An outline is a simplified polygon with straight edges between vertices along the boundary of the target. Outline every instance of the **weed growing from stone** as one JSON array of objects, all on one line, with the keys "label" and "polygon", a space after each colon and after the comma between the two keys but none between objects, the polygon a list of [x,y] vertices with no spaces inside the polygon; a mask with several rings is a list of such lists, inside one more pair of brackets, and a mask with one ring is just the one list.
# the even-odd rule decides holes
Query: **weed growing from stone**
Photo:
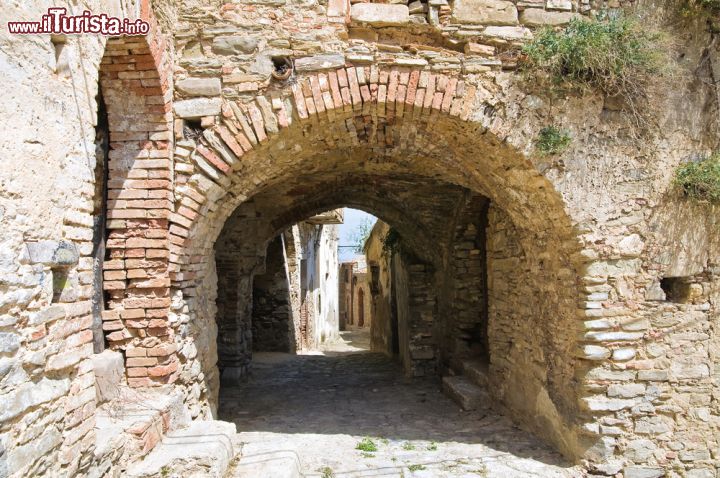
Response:
[{"label": "weed growing from stone", "polygon": [[534,39],[522,48],[525,71],[532,73],[543,73],[559,86],[581,89],[599,89],[608,96],[621,98],[636,113],[636,104],[639,99],[646,97],[646,91],[651,82],[667,71],[668,59],[668,44],[659,33],[653,31],[633,17],[620,14],[607,14],[594,19],[575,19],[562,29],[546,28],[540,30]]},{"label": "weed growing from stone", "polygon": [[415,450],[415,446],[411,443],[409,442],[405,442],[402,446],[403,449],[407,451]]},{"label": "weed growing from stone", "polygon": [[548,126],[542,129],[541,129],[536,140],[536,149],[543,155],[554,155],[562,153],[570,144],[572,140],[569,134],[565,131],[553,126]]},{"label": "weed growing from stone", "polygon": [[373,458],[376,456],[373,453],[363,452],[361,454],[362,457],[367,458]]},{"label": "weed growing from stone", "polygon": [[417,471],[424,470],[427,468],[423,465],[419,464],[408,465],[408,470],[412,472]]},{"label": "weed growing from stone", "polygon": [[436,442],[432,441],[427,447],[427,450],[432,451],[437,451],[438,447]]},{"label": "weed growing from stone", "polygon": [[369,437],[365,437],[356,445],[356,449],[366,452],[376,452],[378,449],[376,444]]},{"label": "weed growing from stone", "polygon": [[715,204],[720,204],[720,151],[703,160],[687,163],[680,166],[676,171],[674,181],[675,185],[681,189],[687,197],[694,200],[701,201],[706,201]]},{"label": "weed growing from stone", "polygon": [[334,472],[331,467],[326,466],[324,467],[323,467],[318,470],[321,474],[322,478],[334,478]]}]

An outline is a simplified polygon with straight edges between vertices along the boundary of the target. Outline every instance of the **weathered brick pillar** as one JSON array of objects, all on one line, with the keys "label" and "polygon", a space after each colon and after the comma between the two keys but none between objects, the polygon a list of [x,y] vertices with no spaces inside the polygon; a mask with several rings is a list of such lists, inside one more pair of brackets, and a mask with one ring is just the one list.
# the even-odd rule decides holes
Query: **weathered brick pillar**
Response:
[{"label": "weathered brick pillar", "polygon": [[129,386],[152,386],[174,381],[178,366],[172,330],[168,322],[170,301],[169,254],[169,217],[172,210],[171,106],[166,63],[163,59],[165,48],[149,10],[145,9],[142,16],[152,24],[151,34],[146,37],[126,37],[109,40],[101,66],[101,88],[108,107],[110,138],[108,197],[108,230],[107,255],[104,267],[104,289],[106,293],[106,310],[103,315],[103,325],[110,348],[125,351]]}]

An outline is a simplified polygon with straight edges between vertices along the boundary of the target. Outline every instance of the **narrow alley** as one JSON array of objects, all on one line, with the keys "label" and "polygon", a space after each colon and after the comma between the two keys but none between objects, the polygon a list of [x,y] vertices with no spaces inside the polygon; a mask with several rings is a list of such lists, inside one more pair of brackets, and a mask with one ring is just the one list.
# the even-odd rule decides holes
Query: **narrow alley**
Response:
[{"label": "narrow alley", "polygon": [[339,340],[322,347],[322,352],[300,355],[280,353],[258,353],[254,355],[252,374],[246,384],[221,389],[219,416],[237,425],[241,460],[228,476],[286,476],[351,477],[372,476],[395,477],[568,477],[579,476],[579,471],[566,465],[560,456],[531,435],[518,429],[506,418],[486,408],[464,413],[450,398],[443,395],[437,377],[405,379],[399,364],[383,354],[368,352],[369,329],[343,331]]}]

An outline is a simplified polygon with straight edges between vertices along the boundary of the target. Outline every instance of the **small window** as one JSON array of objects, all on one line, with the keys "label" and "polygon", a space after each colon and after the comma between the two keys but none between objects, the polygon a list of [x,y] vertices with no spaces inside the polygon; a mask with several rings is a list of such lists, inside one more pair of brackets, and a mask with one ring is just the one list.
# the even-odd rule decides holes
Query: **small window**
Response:
[{"label": "small window", "polygon": [[699,284],[693,283],[689,277],[667,277],[660,280],[660,285],[666,296],[667,301],[678,303],[689,303],[698,298],[702,295],[702,286]]}]

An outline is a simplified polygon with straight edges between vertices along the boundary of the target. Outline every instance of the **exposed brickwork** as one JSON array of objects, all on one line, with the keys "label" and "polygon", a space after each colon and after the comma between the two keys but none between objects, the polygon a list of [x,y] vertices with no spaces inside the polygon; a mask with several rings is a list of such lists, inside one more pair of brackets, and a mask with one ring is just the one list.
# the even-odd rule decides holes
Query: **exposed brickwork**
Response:
[{"label": "exposed brickwork", "polygon": [[[108,299],[103,317],[106,339],[112,348],[132,350],[133,357],[127,357],[128,384],[136,387],[157,385],[172,382],[177,375],[177,362],[173,355],[172,331],[167,322],[170,302],[168,269],[169,251],[169,217],[172,212],[173,186],[172,164],[173,144],[171,130],[172,121],[170,101],[170,60],[167,56],[167,47],[147,6],[143,6],[144,15],[151,23],[153,30],[147,38],[125,37],[108,41],[100,69],[100,84],[109,109],[110,139],[107,224],[109,230],[106,248],[107,259],[104,265],[104,287]],[[144,352],[147,357],[139,357]]]}]

